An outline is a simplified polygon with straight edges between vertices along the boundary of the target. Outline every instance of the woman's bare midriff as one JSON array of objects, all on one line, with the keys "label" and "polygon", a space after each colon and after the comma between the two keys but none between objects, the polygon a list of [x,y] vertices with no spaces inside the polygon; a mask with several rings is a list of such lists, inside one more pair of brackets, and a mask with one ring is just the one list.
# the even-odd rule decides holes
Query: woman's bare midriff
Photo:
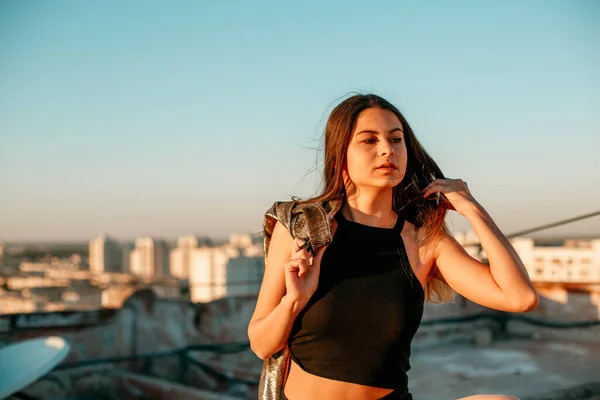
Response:
[{"label": "woman's bare midriff", "polygon": [[290,400],[318,399],[327,400],[347,399],[350,400],[374,400],[379,399],[392,392],[393,389],[382,388],[360,385],[352,383],[324,378],[311,374],[303,370],[291,359],[290,371],[285,385],[284,394]]}]

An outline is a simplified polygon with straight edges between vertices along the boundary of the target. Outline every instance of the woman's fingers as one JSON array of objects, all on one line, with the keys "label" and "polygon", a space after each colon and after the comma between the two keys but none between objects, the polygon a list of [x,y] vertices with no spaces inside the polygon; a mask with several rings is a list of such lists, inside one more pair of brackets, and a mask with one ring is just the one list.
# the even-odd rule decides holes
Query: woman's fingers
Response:
[{"label": "woman's fingers", "polygon": [[309,267],[308,262],[306,258],[298,258],[291,260],[298,272],[299,277],[305,274]]},{"label": "woman's fingers", "polygon": [[300,238],[295,238],[292,244],[292,252],[295,253],[296,253],[303,249],[307,242],[304,240]]},{"label": "woman's fingers", "polygon": [[299,238],[295,238],[292,244],[292,252],[289,262],[288,260],[290,270],[298,270],[298,277],[304,276],[309,270],[314,263],[317,255],[321,256],[325,248],[321,248],[314,257],[311,252],[309,252],[305,249],[309,246],[309,242],[303,239]]},{"label": "woman's fingers", "polygon": [[308,259],[301,259],[300,262],[299,267],[300,269],[298,275],[300,277],[305,275],[308,270],[310,266],[308,262]]},{"label": "woman's fingers", "polygon": [[452,192],[457,191],[468,191],[468,187],[466,182],[461,179],[437,179],[427,185],[422,191],[423,197],[427,197],[433,193],[437,192],[442,193]]},{"label": "woman's fingers", "polygon": [[297,271],[299,277],[303,276],[308,270],[310,266],[310,264],[307,254],[306,256],[306,251],[302,251],[298,253],[297,252],[297,256],[288,260],[286,264],[286,269],[291,272]]},{"label": "woman's fingers", "polygon": [[435,191],[440,189],[436,180],[428,185],[422,190],[422,194],[424,197],[428,197],[431,193],[435,192]]},{"label": "woman's fingers", "polygon": [[292,244],[292,255],[295,253],[308,249],[310,246],[310,242],[306,240],[299,238],[295,238]]},{"label": "woman's fingers", "polygon": [[299,243],[299,239],[297,238],[295,238],[292,243],[292,254],[293,254],[299,251],[301,248],[302,243]]}]

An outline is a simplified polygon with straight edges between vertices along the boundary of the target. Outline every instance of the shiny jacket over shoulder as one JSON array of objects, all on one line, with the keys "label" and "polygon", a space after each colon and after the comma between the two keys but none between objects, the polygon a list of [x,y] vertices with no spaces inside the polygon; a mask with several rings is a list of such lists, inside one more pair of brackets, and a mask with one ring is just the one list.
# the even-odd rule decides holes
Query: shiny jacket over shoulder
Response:
[{"label": "shiny jacket over shoulder", "polygon": [[[281,202],[276,202],[265,214],[263,225],[263,230],[265,257],[265,265],[271,238],[275,226],[278,221],[288,230],[293,238],[299,238],[306,241],[306,250],[315,253],[318,249],[331,243],[332,239],[331,226],[331,221],[342,205],[342,199],[337,199],[324,202],[312,202],[302,203],[297,201]],[[287,346],[264,360],[258,391],[258,399],[263,400],[281,400],[284,385],[289,371],[290,359],[289,350]]]}]

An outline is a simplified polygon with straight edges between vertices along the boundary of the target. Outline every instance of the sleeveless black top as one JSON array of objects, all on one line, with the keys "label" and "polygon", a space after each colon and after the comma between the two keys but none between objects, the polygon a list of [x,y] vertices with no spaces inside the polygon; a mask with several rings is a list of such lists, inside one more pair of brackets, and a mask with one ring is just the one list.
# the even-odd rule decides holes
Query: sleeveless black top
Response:
[{"label": "sleeveless black top", "polygon": [[411,268],[401,235],[404,220],[400,214],[393,229],[373,227],[346,220],[340,210],[335,217],[339,223],[332,242],[325,251],[322,258],[318,288],[305,307],[294,322],[288,342],[292,359],[306,372],[326,378],[375,387],[406,390],[412,339],[421,321],[423,310],[424,292],[421,284]]}]

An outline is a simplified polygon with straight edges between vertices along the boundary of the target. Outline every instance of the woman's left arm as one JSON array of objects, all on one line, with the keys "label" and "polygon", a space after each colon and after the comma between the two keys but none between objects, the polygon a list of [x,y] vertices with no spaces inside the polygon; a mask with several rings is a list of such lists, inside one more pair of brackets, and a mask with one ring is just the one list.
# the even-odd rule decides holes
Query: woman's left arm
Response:
[{"label": "woman's left arm", "polygon": [[517,253],[487,212],[472,196],[466,183],[460,179],[437,179],[423,190],[423,196],[427,197],[438,192],[443,193],[454,209],[466,218],[472,226],[489,260],[489,267],[470,256],[460,244],[448,233],[437,243],[434,253],[435,262],[445,281],[457,292],[470,300],[487,307],[510,312],[524,312],[531,311],[537,307],[538,298],[524,266]]}]

